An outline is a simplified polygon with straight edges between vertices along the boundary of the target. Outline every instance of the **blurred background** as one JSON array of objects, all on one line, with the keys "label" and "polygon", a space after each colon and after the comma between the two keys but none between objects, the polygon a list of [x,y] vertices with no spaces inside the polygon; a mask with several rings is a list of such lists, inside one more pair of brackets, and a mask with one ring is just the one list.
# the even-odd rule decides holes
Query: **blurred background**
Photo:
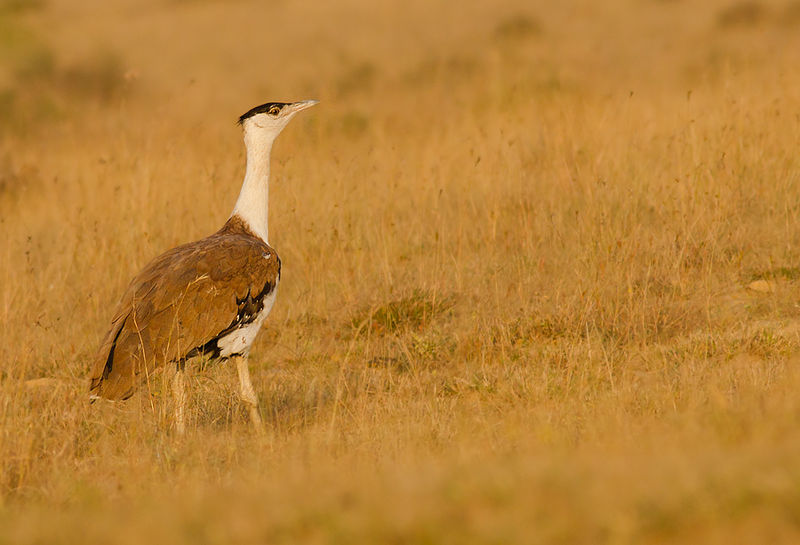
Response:
[{"label": "blurred background", "polygon": [[800,4],[791,0],[732,1],[712,0],[694,5],[677,0],[542,3],[507,0],[453,4],[446,2],[361,2],[313,3],[180,0],[159,2],[60,2],[56,0],[5,0],[0,11],[1,110],[4,134],[47,120],[49,125],[60,120],[116,113],[181,116],[183,122],[214,122],[226,112],[243,110],[267,97],[288,99],[313,95],[331,104],[325,120],[350,135],[364,129],[372,110],[402,113],[411,105],[427,117],[437,108],[445,108],[428,122],[446,122],[446,116],[502,102],[507,109],[552,94],[596,95],[651,89],[688,91],[720,82],[744,71],[764,71],[775,77],[793,66],[800,18]]}]

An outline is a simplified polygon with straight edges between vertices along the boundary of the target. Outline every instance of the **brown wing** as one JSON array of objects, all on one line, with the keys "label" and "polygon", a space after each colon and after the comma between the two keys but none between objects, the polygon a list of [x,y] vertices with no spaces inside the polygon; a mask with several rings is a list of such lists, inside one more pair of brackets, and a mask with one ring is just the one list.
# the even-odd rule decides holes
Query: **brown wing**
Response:
[{"label": "brown wing", "polygon": [[174,248],[152,261],[133,280],[114,314],[111,327],[102,343],[90,373],[90,394],[112,399],[124,399],[132,395],[138,377],[151,372],[168,362],[175,362],[196,353],[221,333],[235,326],[241,302],[267,295],[275,286],[280,274],[280,262],[275,251],[256,237],[224,228],[219,232],[202,240]]}]

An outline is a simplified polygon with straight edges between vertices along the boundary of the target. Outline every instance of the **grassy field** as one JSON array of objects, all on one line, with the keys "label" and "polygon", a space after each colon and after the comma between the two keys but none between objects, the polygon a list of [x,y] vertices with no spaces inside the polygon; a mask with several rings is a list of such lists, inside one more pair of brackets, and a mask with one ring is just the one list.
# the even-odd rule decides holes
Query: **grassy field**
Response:
[{"label": "grassy field", "polygon": [[[0,544],[121,543],[797,543],[800,530],[800,1],[655,0],[491,1],[285,2],[0,0]],[[125,404],[87,404],[85,374],[129,277],[157,253],[217,230],[233,208],[245,167],[238,115],[265,100],[321,99],[288,126],[274,148],[269,234],[284,263],[279,299],[249,358],[268,433],[254,438],[236,392],[235,370],[225,365],[192,370],[188,435],[178,439],[172,430],[168,394],[137,395]]]}]

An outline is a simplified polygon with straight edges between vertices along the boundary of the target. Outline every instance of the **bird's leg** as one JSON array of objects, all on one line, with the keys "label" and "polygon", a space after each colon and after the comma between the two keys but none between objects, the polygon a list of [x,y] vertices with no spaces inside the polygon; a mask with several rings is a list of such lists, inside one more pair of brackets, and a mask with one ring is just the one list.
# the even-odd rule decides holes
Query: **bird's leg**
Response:
[{"label": "bird's leg", "polygon": [[258,408],[258,400],[251,381],[246,357],[236,355],[235,359],[240,385],[240,397],[249,407],[250,419],[255,431],[259,433],[263,432],[263,426],[260,414]]},{"label": "bird's leg", "polygon": [[186,401],[185,378],[185,373],[183,365],[179,363],[177,366],[176,371],[173,377],[172,385],[175,407],[175,428],[178,435],[183,435],[185,432],[185,405]]}]

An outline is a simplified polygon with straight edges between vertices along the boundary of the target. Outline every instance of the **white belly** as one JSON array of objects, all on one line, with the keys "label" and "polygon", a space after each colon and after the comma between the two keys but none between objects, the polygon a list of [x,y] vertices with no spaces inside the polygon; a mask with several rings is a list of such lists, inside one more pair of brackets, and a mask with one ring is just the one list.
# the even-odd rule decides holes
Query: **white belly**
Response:
[{"label": "white belly", "polygon": [[274,305],[277,293],[277,282],[276,285],[270,293],[263,300],[264,306],[260,313],[256,316],[255,320],[219,339],[217,345],[220,350],[220,357],[228,357],[234,354],[240,354],[247,355],[264,321]]}]

